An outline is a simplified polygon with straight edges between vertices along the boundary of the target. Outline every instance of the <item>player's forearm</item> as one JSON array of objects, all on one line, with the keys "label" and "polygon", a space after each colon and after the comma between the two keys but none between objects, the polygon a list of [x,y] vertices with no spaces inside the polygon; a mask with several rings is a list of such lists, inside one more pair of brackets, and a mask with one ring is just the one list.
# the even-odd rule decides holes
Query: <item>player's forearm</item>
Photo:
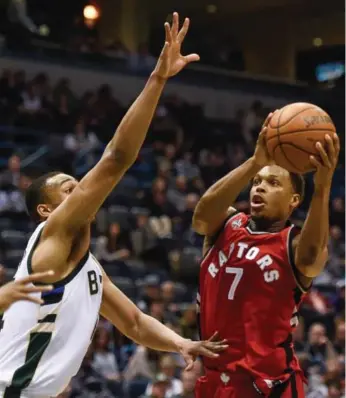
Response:
[{"label": "player's forearm", "polygon": [[193,219],[193,228],[199,233],[206,235],[211,235],[216,231],[213,231],[219,222],[218,218],[224,217],[228,209],[235,201],[241,192],[260,169],[261,167],[256,164],[254,158],[250,158],[241,165],[229,173],[209,188],[202,197],[196,207]]},{"label": "player's forearm", "polygon": [[320,255],[326,248],[328,244],[329,230],[329,206],[330,186],[315,189],[315,191],[310,206],[307,217],[304,223],[300,236],[295,255],[295,261],[297,265],[308,266],[314,264]]},{"label": "player's forearm", "polygon": [[124,164],[130,166],[136,160],[139,151],[144,141],[166,81],[158,77],[154,74],[152,74],[143,90],[127,112],[116,131],[114,136],[107,146],[105,153],[110,153],[114,154],[116,158],[121,160]]},{"label": "player's forearm", "polygon": [[180,352],[181,347],[185,339],[177,334],[154,318],[147,315],[141,312],[138,317],[136,326],[135,331],[131,337],[137,343],[145,346],[155,350],[170,352]]}]

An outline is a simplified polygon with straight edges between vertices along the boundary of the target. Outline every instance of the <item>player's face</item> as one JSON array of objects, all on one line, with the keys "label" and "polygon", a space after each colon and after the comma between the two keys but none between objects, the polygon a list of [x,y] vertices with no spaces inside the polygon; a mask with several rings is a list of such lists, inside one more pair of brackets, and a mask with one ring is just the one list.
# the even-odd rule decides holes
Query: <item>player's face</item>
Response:
[{"label": "player's face", "polygon": [[66,174],[59,174],[47,180],[46,187],[46,191],[49,197],[52,201],[52,205],[56,207],[62,203],[73,191],[76,186],[77,186],[78,182],[76,179]]},{"label": "player's face", "polygon": [[45,192],[49,203],[40,205],[38,207],[38,211],[42,218],[48,218],[51,213],[70,195],[78,184],[77,180],[70,176],[62,173],[54,176],[48,179],[46,183]]},{"label": "player's face", "polygon": [[288,219],[293,209],[299,205],[299,195],[294,193],[290,176],[288,171],[276,165],[272,165],[262,168],[254,179],[250,194],[250,200],[251,216],[256,219],[266,219],[275,221]]}]

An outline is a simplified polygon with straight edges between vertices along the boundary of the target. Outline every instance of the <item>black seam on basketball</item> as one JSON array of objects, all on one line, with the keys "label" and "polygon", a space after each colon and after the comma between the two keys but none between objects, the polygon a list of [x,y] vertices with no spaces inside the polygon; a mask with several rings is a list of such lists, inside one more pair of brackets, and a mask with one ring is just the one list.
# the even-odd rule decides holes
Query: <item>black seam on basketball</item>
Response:
[{"label": "black seam on basketball", "polygon": [[278,125],[276,130],[277,132],[277,136],[280,148],[281,151],[284,157],[290,165],[294,167],[293,168],[302,172],[300,168],[296,167],[296,165],[294,164],[289,160],[282,147],[282,144],[280,138],[280,120],[282,115],[285,108],[283,109],[282,109],[280,114],[278,118]]},{"label": "black seam on basketball", "polygon": [[[311,131],[320,131],[333,132],[333,134],[335,130],[327,129],[312,129],[314,130],[308,129],[304,129],[300,130],[296,130],[282,133],[280,133],[280,136],[283,136],[289,134],[294,134],[302,132]],[[276,136],[272,136],[268,138],[267,141],[269,141]]]},{"label": "black seam on basketball", "polygon": [[[312,106],[308,108],[305,108],[292,116],[292,117],[283,124],[281,125],[277,124],[279,125],[277,126],[282,127],[286,125],[295,117],[304,112],[308,110],[315,109],[316,107],[314,106]],[[286,107],[285,107],[281,109],[281,112],[278,119],[278,124],[282,114],[282,113]],[[275,128],[275,126],[271,126],[269,122],[269,127],[274,128]]]}]

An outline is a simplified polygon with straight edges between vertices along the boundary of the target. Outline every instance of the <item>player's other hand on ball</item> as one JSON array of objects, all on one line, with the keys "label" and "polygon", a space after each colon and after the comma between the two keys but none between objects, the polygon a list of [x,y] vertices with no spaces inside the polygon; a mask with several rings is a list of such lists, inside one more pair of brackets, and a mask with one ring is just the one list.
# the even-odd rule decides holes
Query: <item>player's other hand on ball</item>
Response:
[{"label": "player's other hand on ball", "polygon": [[258,137],[253,157],[255,162],[259,167],[263,167],[269,164],[273,161],[271,158],[267,149],[266,142],[266,136],[267,128],[273,116],[276,111],[269,113],[269,114],[263,123],[261,131]]},{"label": "player's other hand on ball", "polygon": [[332,137],[326,134],[325,139],[326,143],[324,147],[321,142],[316,142],[316,149],[318,150],[319,156],[318,158],[314,156],[310,156],[310,160],[311,164],[315,167],[316,171],[314,176],[314,180],[315,188],[326,188],[330,187],[335,169],[337,165],[340,149],[340,142],[338,136],[334,133]]},{"label": "player's other hand on ball", "polygon": [[165,24],[165,43],[159,58],[153,74],[162,79],[167,79],[179,73],[185,66],[191,62],[199,61],[200,57],[196,54],[191,54],[184,56],[181,53],[181,46],[188,31],[190,20],[186,17],[181,29],[179,31],[179,15],[175,12],[173,15],[173,21],[171,26],[167,21]]},{"label": "player's other hand on ball", "polygon": [[180,353],[184,358],[187,364],[186,371],[192,370],[194,362],[199,355],[206,356],[212,358],[216,358],[220,355],[218,353],[223,351],[228,348],[227,340],[218,340],[218,334],[216,331],[213,336],[209,339],[204,341],[193,341],[186,339],[183,343],[180,349]]},{"label": "player's other hand on ball", "polygon": [[28,276],[18,280],[10,282],[4,285],[0,289],[0,313],[6,311],[10,306],[12,304],[17,301],[22,300],[30,301],[34,303],[40,304],[44,303],[42,299],[36,296],[33,296],[32,293],[42,292],[46,292],[52,290],[54,286],[48,285],[33,286],[31,283],[40,282],[49,276],[51,276],[55,273],[52,271],[46,271],[48,272],[36,273]]}]

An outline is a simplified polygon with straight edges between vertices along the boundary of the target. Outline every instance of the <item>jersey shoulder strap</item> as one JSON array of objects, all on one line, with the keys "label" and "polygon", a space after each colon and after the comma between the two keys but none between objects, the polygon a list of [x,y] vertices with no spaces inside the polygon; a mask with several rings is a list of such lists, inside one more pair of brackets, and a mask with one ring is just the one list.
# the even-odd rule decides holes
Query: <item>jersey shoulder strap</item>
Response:
[{"label": "jersey shoulder strap", "polygon": [[[216,233],[212,236],[205,236],[203,246],[203,260],[214,245],[222,233],[230,228],[232,228],[233,222],[239,223],[240,221],[241,226],[245,221],[246,223],[245,218],[247,221],[247,217],[245,214],[236,210],[230,214],[229,215],[224,221],[222,225]],[[239,221],[235,221],[239,219]]]}]

